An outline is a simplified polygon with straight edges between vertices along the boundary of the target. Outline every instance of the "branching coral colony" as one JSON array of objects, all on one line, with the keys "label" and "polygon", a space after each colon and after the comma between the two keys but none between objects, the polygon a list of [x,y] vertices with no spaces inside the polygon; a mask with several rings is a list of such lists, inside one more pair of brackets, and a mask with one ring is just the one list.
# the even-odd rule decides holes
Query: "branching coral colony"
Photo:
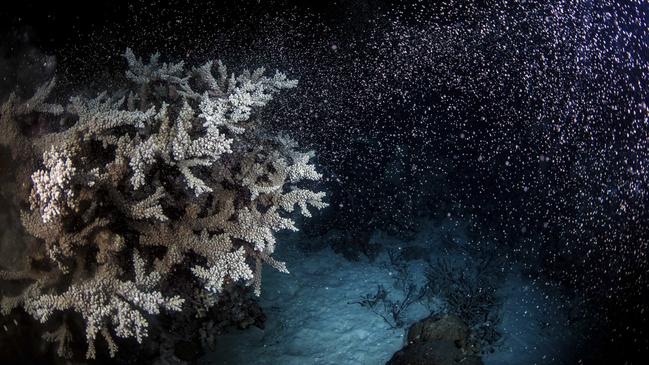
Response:
[{"label": "branching coral colony", "polygon": [[[112,93],[103,92],[93,98],[73,96],[66,108],[45,102],[56,84],[52,80],[38,89],[33,97],[24,101],[12,94],[2,107],[0,144],[10,148],[13,158],[32,168],[24,177],[29,183],[17,188],[16,199],[24,200],[22,218],[24,229],[41,243],[22,269],[0,271],[1,279],[23,284],[19,292],[1,297],[1,310],[4,315],[19,307],[43,323],[74,313],[84,318],[88,358],[94,358],[96,336],[103,336],[112,357],[118,349],[113,336],[143,340],[149,327],[147,319],[163,311],[184,311],[188,305],[207,305],[197,297],[217,294],[226,284],[241,281],[253,285],[258,296],[262,262],[288,274],[285,263],[274,260],[275,232],[282,229],[297,230],[289,214],[298,206],[302,215],[310,217],[308,206],[324,208],[323,192],[312,191],[304,185],[321,177],[309,162],[313,154],[299,152],[295,143],[287,136],[270,134],[258,123],[257,114],[281,90],[293,88],[298,84],[278,71],[273,77],[264,76],[264,69],[230,76],[224,64],[211,62],[188,70],[183,63],[161,63],[155,53],[146,64],[128,48],[124,55],[128,63],[129,88]],[[56,132],[26,137],[20,124],[39,119],[60,123]],[[45,338],[59,343],[59,355],[67,355],[69,335],[56,333]]]}]

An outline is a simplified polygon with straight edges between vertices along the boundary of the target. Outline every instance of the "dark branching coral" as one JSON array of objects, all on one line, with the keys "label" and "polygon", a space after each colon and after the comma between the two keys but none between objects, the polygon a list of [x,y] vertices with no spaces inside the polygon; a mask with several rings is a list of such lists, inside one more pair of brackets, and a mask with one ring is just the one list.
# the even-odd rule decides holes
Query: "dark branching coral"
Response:
[{"label": "dark branching coral", "polygon": [[378,285],[376,292],[361,296],[361,300],[352,303],[359,304],[379,316],[393,329],[402,328],[406,323],[405,315],[409,307],[416,303],[420,302],[425,298],[427,293],[425,288],[419,288],[415,282],[409,268],[409,264],[404,256],[404,252],[398,249],[386,249],[389,261],[384,267],[393,274],[394,281],[393,285],[395,289],[403,294],[401,300],[395,300],[390,297],[390,293],[382,285]]},{"label": "dark branching coral", "polygon": [[445,312],[455,315],[471,327],[471,342],[485,352],[493,350],[502,337],[497,327],[500,323],[501,308],[502,304],[497,292],[503,273],[497,269],[501,266],[498,259],[495,255],[483,254],[482,257],[473,257],[471,261],[466,259],[453,261],[444,258],[440,258],[430,263],[426,275],[428,283],[426,287],[428,295],[440,297],[446,305]]},{"label": "dark branching coral", "polygon": [[[295,87],[297,83],[279,72],[268,78],[262,69],[234,76],[222,64],[209,62],[197,68],[186,68],[183,63],[160,63],[156,53],[146,64],[128,48],[125,55],[129,67],[125,77],[130,81],[121,91],[103,92],[92,98],[74,96],[66,107],[46,102],[55,85],[54,79],[38,89],[33,97],[24,101],[13,93],[2,106],[0,121],[0,144],[9,150],[16,166],[15,206],[23,207],[22,223],[33,244],[23,268],[0,270],[0,279],[14,283],[14,290],[3,293],[0,302],[3,315],[21,309],[41,322],[63,321],[56,331],[44,335],[45,340],[57,342],[60,356],[70,355],[68,317],[83,318],[88,358],[95,357],[95,339],[101,334],[112,357],[117,351],[116,338],[134,338],[141,343],[148,334],[149,320],[165,312],[202,313],[212,307],[228,283],[252,283],[258,295],[262,262],[288,273],[285,265],[272,257],[275,247],[275,232],[284,229],[297,230],[290,215],[297,206],[303,215],[310,216],[308,205],[322,209],[324,193],[310,190],[304,183],[321,179],[309,161],[313,154],[299,152],[291,138],[267,132],[259,122],[258,110],[266,106],[277,92]],[[49,125],[46,133],[25,134],[26,127],[39,123]]]}]

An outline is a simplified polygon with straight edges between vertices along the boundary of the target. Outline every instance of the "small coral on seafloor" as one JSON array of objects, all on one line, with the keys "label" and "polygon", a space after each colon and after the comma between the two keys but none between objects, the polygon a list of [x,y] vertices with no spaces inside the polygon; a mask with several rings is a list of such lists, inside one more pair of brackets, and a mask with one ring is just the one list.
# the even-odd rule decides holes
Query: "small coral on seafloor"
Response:
[{"label": "small coral on seafloor", "polygon": [[[32,208],[21,213],[24,230],[41,242],[22,270],[0,270],[0,279],[22,284],[22,290],[0,295],[0,308],[5,315],[19,307],[41,322],[62,321],[56,332],[44,332],[44,340],[58,343],[58,355],[71,356],[68,318],[83,319],[87,344],[86,358],[95,358],[95,340],[99,333],[105,340],[112,357],[118,346],[113,337],[142,339],[148,335],[148,316],[181,311],[204,313],[227,284],[238,282],[253,284],[258,295],[261,288],[261,266],[264,262],[283,272],[288,272],[285,264],[274,259],[275,232],[284,229],[297,230],[291,215],[297,205],[302,215],[310,216],[309,207],[324,208],[324,193],[310,190],[307,182],[321,179],[310,161],[312,154],[298,151],[296,143],[284,135],[274,135],[259,124],[258,112],[280,91],[298,85],[279,71],[269,78],[262,69],[234,76],[222,64],[209,62],[197,68],[186,68],[184,63],[160,63],[157,53],[146,64],[128,48],[124,55],[128,64],[125,89],[101,93],[94,97],[74,96],[66,107],[45,103],[55,84],[53,79],[37,90],[33,98],[23,101],[13,93],[0,109],[0,146],[9,149],[18,167],[15,175],[17,187],[17,205]],[[29,136],[23,128],[37,119],[52,121],[51,133]]]}]

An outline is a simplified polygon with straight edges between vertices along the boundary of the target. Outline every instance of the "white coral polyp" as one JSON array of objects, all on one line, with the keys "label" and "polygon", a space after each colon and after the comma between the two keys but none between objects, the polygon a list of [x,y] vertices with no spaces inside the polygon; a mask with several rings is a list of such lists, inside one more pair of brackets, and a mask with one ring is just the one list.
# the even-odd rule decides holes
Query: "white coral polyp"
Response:
[{"label": "white coral polyp", "polygon": [[209,270],[200,266],[195,266],[192,270],[195,276],[205,281],[205,289],[214,292],[220,291],[226,278],[228,278],[233,281],[245,280],[245,281],[253,279],[253,271],[245,261],[246,255],[244,248],[240,247],[239,249],[233,252],[224,253],[216,262],[211,263]]},{"label": "white coral polyp", "polygon": [[46,169],[34,172],[31,177],[34,187],[34,191],[35,199],[33,199],[32,204],[40,209],[43,222],[48,222],[63,214],[65,209],[72,209],[76,207],[75,195],[72,186],[73,179],[77,170],[73,165],[70,155],[67,150],[57,151],[53,146],[50,151],[43,154],[43,158]]}]

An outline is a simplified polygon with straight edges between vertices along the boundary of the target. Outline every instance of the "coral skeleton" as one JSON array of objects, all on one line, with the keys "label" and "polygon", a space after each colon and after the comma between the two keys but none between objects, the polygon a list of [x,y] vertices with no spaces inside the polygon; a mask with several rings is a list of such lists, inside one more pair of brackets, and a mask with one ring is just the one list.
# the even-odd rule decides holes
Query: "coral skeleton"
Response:
[{"label": "coral skeleton", "polygon": [[[280,230],[297,230],[293,215],[297,207],[302,215],[311,217],[310,208],[326,208],[325,193],[313,190],[321,176],[310,161],[314,153],[299,151],[297,143],[288,137],[265,129],[260,122],[263,110],[280,91],[296,87],[298,82],[279,72],[267,77],[263,68],[234,75],[219,60],[188,69],[183,62],[161,63],[156,53],[146,63],[129,49],[124,53],[128,66],[124,89],[102,92],[95,96],[77,95],[70,98],[67,106],[47,102],[56,80],[47,82],[25,101],[13,93],[2,106],[0,118],[0,146],[8,148],[17,164],[16,183],[28,187],[18,191],[16,206],[31,207],[21,212],[24,230],[38,243],[22,268],[0,270],[0,280],[15,282],[22,289],[13,293],[0,293],[0,307],[4,315],[20,308],[42,323],[59,323],[55,331],[43,333],[45,341],[56,343],[59,356],[71,357],[71,317],[85,325],[86,358],[95,358],[97,337],[104,338],[110,357],[116,354],[120,339],[132,338],[141,343],[149,333],[151,317],[191,311],[201,318],[228,284],[253,285],[258,296],[261,289],[261,268],[264,263],[288,274],[286,265],[272,257],[276,244],[275,233]],[[47,133],[28,135],[21,132],[36,119],[52,124]]]}]

